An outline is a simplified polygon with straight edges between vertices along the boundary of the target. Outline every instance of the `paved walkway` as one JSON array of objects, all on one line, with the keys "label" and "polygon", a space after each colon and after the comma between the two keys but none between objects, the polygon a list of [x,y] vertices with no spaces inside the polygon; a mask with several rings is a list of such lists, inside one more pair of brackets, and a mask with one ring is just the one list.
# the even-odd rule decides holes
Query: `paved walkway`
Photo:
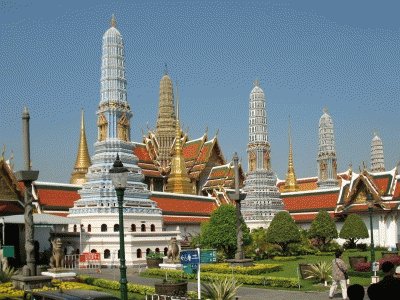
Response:
[{"label": "paved walkway", "polygon": [[[255,300],[262,299],[285,300],[306,300],[313,299],[317,300],[328,299],[328,289],[322,292],[296,291],[292,291],[268,289],[247,287],[240,287],[237,296],[239,296],[239,300]],[[101,269],[101,273],[97,273],[95,269],[83,269],[75,271],[79,274],[86,274],[98,278],[102,278],[119,281],[120,272],[118,268],[111,269]],[[141,277],[138,272],[138,269],[128,268],[127,271],[127,276],[128,282],[150,286],[154,286],[154,283],[161,280],[157,278],[151,278]],[[189,282],[188,287],[189,291],[197,291],[197,283],[193,282]],[[338,294],[335,295],[334,299],[341,300],[341,295],[340,290],[338,290]],[[369,299],[366,294],[363,300],[367,300]]]}]

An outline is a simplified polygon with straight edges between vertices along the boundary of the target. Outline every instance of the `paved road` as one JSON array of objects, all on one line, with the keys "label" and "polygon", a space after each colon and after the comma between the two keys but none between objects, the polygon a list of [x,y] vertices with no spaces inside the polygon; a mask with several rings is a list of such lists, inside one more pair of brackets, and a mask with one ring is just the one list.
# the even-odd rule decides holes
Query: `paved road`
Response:
[{"label": "paved road", "polygon": [[[238,292],[239,300],[255,300],[262,299],[285,300],[306,300],[313,299],[317,300],[328,299],[328,289],[322,292],[294,291],[277,290],[258,288],[240,287]],[[78,270],[77,274],[87,274],[94,277],[115,280],[119,281],[119,271],[118,267],[113,269],[102,269],[100,274],[93,269],[87,270]],[[128,268],[127,271],[127,276],[128,282],[146,285],[150,286],[154,286],[154,282],[159,282],[161,279],[141,277],[138,272],[138,269]],[[189,282],[188,289],[191,291],[197,291],[197,284],[194,282]],[[341,300],[341,296],[340,289],[334,298],[334,299]],[[366,294],[364,300],[368,300],[369,299]]]}]

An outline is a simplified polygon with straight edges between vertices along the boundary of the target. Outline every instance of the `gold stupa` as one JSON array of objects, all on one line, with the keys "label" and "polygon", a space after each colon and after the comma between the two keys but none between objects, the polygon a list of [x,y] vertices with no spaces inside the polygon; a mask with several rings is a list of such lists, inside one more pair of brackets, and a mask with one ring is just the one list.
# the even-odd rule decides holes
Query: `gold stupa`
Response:
[{"label": "gold stupa", "polygon": [[177,98],[176,111],[176,123],[175,140],[174,153],[171,160],[171,170],[167,180],[165,191],[168,192],[182,194],[194,194],[193,185],[186,169],[185,161],[183,156],[181,138],[181,131],[179,119],[179,101]]},{"label": "gold stupa", "polygon": [[291,135],[290,124],[290,120],[289,122],[289,152],[288,167],[288,171],[286,177],[284,188],[284,192],[294,192],[299,190],[295,173],[294,169],[293,158],[293,153]]},{"label": "gold stupa", "polygon": [[77,156],[74,168],[74,170],[71,175],[70,183],[75,184],[82,185],[86,180],[86,176],[88,169],[91,164],[91,162],[88,150],[86,135],[85,131],[84,118],[84,113],[82,109],[81,115],[81,119],[80,138],[78,149]]}]

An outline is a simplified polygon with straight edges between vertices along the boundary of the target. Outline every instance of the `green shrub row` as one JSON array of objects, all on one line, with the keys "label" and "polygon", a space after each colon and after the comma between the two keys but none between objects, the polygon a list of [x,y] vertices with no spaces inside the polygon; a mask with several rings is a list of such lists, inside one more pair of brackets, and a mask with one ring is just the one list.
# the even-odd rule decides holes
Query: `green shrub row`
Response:
[{"label": "green shrub row", "polygon": [[230,274],[257,275],[261,275],[266,273],[275,272],[282,270],[282,265],[278,264],[255,264],[254,266],[246,267],[232,267],[226,263],[220,264],[201,264],[201,272],[209,272],[226,274]]},{"label": "green shrub row", "polygon": [[[85,275],[78,275],[77,278],[81,281],[90,285],[92,285],[100,287],[107,289],[118,290],[120,289],[120,283],[117,281],[95,278]],[[135,293],[143,295],[149,294],[153,294],[155,293],[155,289],[156,288],[143,285],[133,284],[134,283],[129,283],[127,284],[128,292],[130,292]]]},{"label": "green shrub row", "polygon": [[301,257],[295,256],[276,256],[272,258],[273,260],[278,261],[295,261],[301,259]]},{"label": "green shrub row", "polygon": [[[289,288],[298,287],[300,283],[298,279],[296,278],[270,277],[261,275],[255,275],[235,274],[229,276],[232,276],[240,283],[248,285],[258,285],[274,287],[278,287]],[[144,276],[155,277],[155,276],[164,278],[179,279],[183,278],[194,279],[196,278],[196,274],[186,274],[179,270],[148,269],[140,274]],[[216,273],[201,271],[201,280],[207,281],[211,281],[217,279],[224,279],[227,274],[221,273]]]}]

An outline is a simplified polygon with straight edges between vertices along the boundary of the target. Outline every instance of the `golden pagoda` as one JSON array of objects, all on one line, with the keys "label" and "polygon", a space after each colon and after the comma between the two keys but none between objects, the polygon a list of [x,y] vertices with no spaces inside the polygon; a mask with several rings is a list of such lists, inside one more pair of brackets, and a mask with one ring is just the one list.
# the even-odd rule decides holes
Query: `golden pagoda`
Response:
[{"label": "golden pagoda", "polygon": [[168,74],[166,68],[164,74],[160,82],[159,101],[159,109],[156,128],[155,135],[157,139],[158,143],[158,159],[160,171],[162,174],[166,174],[170,171],[171,150],[175,137],[176,121],[174,109],[174,102],[173,87],[172,82]]},{"label": "golden pagoda", "polygon": [[288,171],[286,177],[284,188],[284,192],[294,192],[299,190],[295,173],[294,169],[293,158],[293,153],[291,135],[290,120],[289,123],[289,152],[288,167]]},{"label": "golden pagoda", "polygon": [[165,191],[168,192],[180,194],[194,194],[193,185],[187,172],[186,167],[185,160],[183,155],[181,137],[181,131],[179,119],[179,103],[177,98],[176,112],[176,123],[175,138],[174,153],[171,160],[171,170],[167,180]]},{"label": "golden pagoda", "polygon": [[71,175],[70,184],[77,184],[82,185],[86,180],[86,176],[88,169],[91,164],[91,162],[88,150],[86,135],[85,131],[84,118],[84,113],[82,109],[81,115],[81,119],[80,138],[77,156],[74,168],[74,170]]}]

